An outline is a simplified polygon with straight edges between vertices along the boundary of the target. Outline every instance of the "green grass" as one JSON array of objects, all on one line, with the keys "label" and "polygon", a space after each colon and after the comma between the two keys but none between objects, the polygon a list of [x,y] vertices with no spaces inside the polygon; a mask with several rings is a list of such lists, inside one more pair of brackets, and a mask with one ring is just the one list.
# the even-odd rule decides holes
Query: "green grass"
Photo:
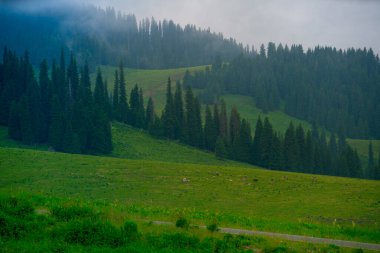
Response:
[{"label": "green grass", "polygon": [[[370,140],[351,139],[347,139],[347,141],[352,147],[356,148],[362,160],[363,165],[365,165],[366,167],[368,160],[368,148]],[[375,162],[378,162],[380,149],[380,140],[372,140],[374,156]]]},{"label": "green grass", "polygon": [[[380,242],[380,203],[379,198],[380,181],[375,181],[280,172],[251,168],[185,164],[140,160],[129,160],[116,158],[76,155],[12,148],[0,148],[0,192],[12,194],[25,192],[29,194],[102,203],[116,208],[115,214],[124,215],[129,213],[151,219],[156,218],[175,221],[175,214],[183,213],[197,223],[205,223],[216,218],[222,225],[299,234],[376,242]],[[183,183],[183,178],[187,178],[191,182]]]},{"label": "green grass", "polygon": [[[182,80],[187,68],[191,72],[204,70],[205,66],[196,66],[198,67],[160,70],[152,70],[132,69],[126,68],[124,69],[126,78],[128,94],[136,83],[143,89],[145,98],[152,96],[154,100],[156,108],[156,111],[159,115],[164,107],[167,81],[167,79],[170,75],[174,87],[175,81]],[[262,118],[268,117],[273,126],[273,129],[284,134],[290,122],[296,125],[300,124],[306,129],[311,129],[310,123],[290,116],[280,111],[264,113],[256,107],[254,101],[251,97],[238,95],[225,95],[221,97],[227,102],[228,114],[234,105],[237,107],[241,117],[246,118],[251,124],[252,131],[254,131],[259,114]],[[357,149],[362,160],[363,166],[367,162],[363,160],[368,159],[368,140],[347,140],[353,147]],[[118,68],[107,66],[100,66],[104,78],[108,80],[108,86],[111,92],[113,86],[114,78],[114,71]],[[376,160],[378,155],[378,150],[380,146],[380,140],[373,141],[375,154]],[[94,82],[95,79],[95,74],[92,74],[91,77]],[[204,109],[202,109],[202,113],[204,113]]]},{"label": "green grass", "polygon": [[56,199],[52,200],[41,196],[28,196],[24,195],[14,196],[0,195],[0,219],[2,223],[2,230],[0,230],[0,240],[1,252],[144,252],[241,252],[327,252],[357,252],[350,249],[341,248],[331,245],[317,245],[295,242],[289,242],[273,238],[266,238],[254,236],[237,236],[214,233],[192,226],[185,229],[172,226],[160,226],[154,225],[148,221],[134,221],[128,218],[118,222],[114,221],[114,213],[100,208],[95,204],[74,203]]},{"label": "green grass", "polygon": [[253,98],[247,96],[235,95],[225,95],[221,97],[225,100],[227,107],[229,113],[234,105],[236,106],[242,118],[247,119],[251,125],[252,131],[254,131],[258,117],[260,116],[263,121],[266,116],[273,126],[274,130],[282,133],[286,133],[285,132],[291,121],[296,126],[300,124],[306,129],[311,129],[311,125],[307,122],[290,116],[280,111],[276,111],[267,113],[263,113],[261,109],[258,109],[255,105]]},{"label": "green grass", "polygon": [[250,165],[227,160],[222,160],[216,157],[214,153],[204,151],[173,141],[162,139],[152,138],[149,134],[144,131],[136,129],[126,125],[114,122],[112,126],[113,143],[114,149],[112,155],[117,157],[121,157],[131,159],[162,161],[180,163],[207,164],[208,165],[220,165],[241,166],[250,167]]},{"label": "green grass", "polygon": [[[176,80],[182,80],[187,69],[191,72],[203,70],[207,66],[196,66],[198,67],[182,68],[159,70],[151,70],[135,69],[125,68],[124,70],[126,81],[127,87],[127,91],[128,97],[131,90],[136,84],[143,89],[144,96],[147,102],[147,98],[151,97],[154,99],[155,107],[156,112],[158,113],[162,111],[164,107],[167,82],[169,76],[172,81],[172,87],[175,87]],[[109,66],[100,66],[103,76],[107,80],[108,84],[109,90],[112,91],[114,82],[114,73],[118,68],[113,67]],[[96,75],[94,74],[91,75],[92,83],[94,83]]]}]

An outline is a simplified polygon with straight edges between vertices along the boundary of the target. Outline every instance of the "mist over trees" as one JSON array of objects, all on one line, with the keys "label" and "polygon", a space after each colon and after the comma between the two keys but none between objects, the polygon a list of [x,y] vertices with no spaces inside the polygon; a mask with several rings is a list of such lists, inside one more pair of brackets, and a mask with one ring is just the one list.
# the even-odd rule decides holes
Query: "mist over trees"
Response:
[{"label": "mist over trees", "polygon": [[182,27],[170,20],[157,21],[153,19],[143,19],[139,22],[134,15],[127,15],[116,11],[112,8],[103,9],[92,6],[85,6],[73,8],[52,9],[42,12],[23,12],[10,9],[5,6],[0,6],[0,47],[11,45],[14,50],[20,54],[27,49],[34,54],[30,60],[34,65],[38,65],[40,60],[46,58],[50,61],[60,52],[56,49],[64,48],[66,52],[72,52],[76,55],[78,62],[82,63],[86,60],[92,65],[104,64],[117,66],[121,59],[126,67],[147,68],[169,68],[210,64],[216,55],[220,55],[224,60],[228,60],[239,54],[248,50],[232,39],[225,39],[222,34],[211,33],[208,29],[203,30],[191,25]]},{"label": "mist over trees", "polygon": [[221,58],[216,58],[211,69],[191,75],[188,72],[184,79],[184,84],[204,90],[200,97],[205,103],[212,103],[216,101],[218,96],[227,93],[246,95],[253,97],[257,107],[266,112],[276,110],[281,110],[290,115],[321,126],[332,132],[342,132],[346,135],[353,138],[380,138],[380,62],[371,49],[351,49],[344,51],[328,47],[320,47],[304,52],[302,46],[285,46],[269,43],[267,49],[262,45],[259,52],[250,56],[241,55],[228,62],[221,62]]}]

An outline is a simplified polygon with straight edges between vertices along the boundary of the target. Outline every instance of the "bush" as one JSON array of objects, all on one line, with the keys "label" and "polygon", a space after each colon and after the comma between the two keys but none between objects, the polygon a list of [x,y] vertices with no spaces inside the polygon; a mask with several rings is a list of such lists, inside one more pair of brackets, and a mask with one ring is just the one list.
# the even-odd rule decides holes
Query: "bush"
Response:
[{"label": "bush", "polygon": [[207,226],[207,230],[209,230],[211,232],[215,232],[219,230],[218,226],[216,222],[214,222],[208,225]]},{"label": "bush", "polygon": [[23,217],[29,216],[29,215],[33,214],[34,210],[33,206],[26,200],[12,197],[8,197],[10,198],[0,198],[0,211],[4,211],[3,212],[12,216]]},{"label": "bush", "polygon": [[93,221],[88,219],[86,220],[75,220],[70,222],[65,226],[58,229],[54,232],[53,237],[62,236],[64,241],[68,243],[76,244],[80,244],[86,246],[92,245],[99,246],[119,247],[125,244],[125,238],[122,232],[118,229],[109,223],[103,223],[99,221]]},{"label": "bush", "polygon": [[97,218],[97,216],[93,211],[93,210],[87,207],[75,206],[70,206],[66,207],[62,206],[52,207],[52,215],[61,221],[68,221],[80,218]]},{"label": "bush", "polygon": [[180,217],[176,222],[176,227],[181,228],[183,228],[188,229],[190,224],[189,223],[186,218],[182,217]]},{"label": "bush", "polygon": [[129,240],[133,241],[137,239],[138,239],[139,235],[138,232],[138,228],[136,223],[132,221],[126,221],[124,224],[123,229],[123,233],[128,239]]}]

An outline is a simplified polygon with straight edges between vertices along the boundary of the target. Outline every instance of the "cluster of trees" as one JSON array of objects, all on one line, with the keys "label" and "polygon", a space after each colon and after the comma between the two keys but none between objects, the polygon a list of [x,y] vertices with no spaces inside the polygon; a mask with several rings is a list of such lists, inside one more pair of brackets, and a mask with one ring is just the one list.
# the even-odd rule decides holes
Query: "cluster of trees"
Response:
[{"label": "cluster of trees", "polygon": [[[211,109],[207,104],[205,108],[204,121],[201,114],[201,106],[199,100],[194,94],[191,87],[187,86],[183,95],[181,83],[177,82],[175,91],[173,92],[171,81],[169,77],[167,88],[165,107],[160,118],[155,114],[152,99],[148,102],[147,110],[144,111],[143,103],[132,108],[132,102],[133,92],[136,101],[142,101],[142,92],[138,90],[137,86],[132,90],[129,115],[132,115],[132,111],[141,111],[135,119],[146,117],[144,122],[137,120],[132,124],[132,116],[127,117],[126,121],[119,118],[118,120],[149,130],[152,135],[178,140],[189,145],[214,152],[220,157],[250,163],[272,169],[310,173],[355,177],[371,177],[367,172],[362,170],[358,153],[346,143],[345,138],[341,133],[338,137],[334,134],[327,138],[325,132],[320,133],[314,125],[312,131],[305,131],[301,125],[294,127],[291,122],[284,136],[280,133],[275,132],[267,117],[263,122],[259,117],[253,139],[250,125],[247,120],[241,118],[235,106],[228,115],[225,102],[215,103]],[[122,75],[117,80],[123,79]]]},{"label": "cluster of trees", "polygon": [[374,158],[374,154],[372,140],[369,144],[368,149],[368,162],[365,175],[367,178],[371,178],[375,179],[380,180],[380,149],[379,151],[378,162],[376,163]]},{"label": "cluster of trees", "polygon": [[65,8],[31,12],[12,9],[4,5],[0,7],[0,47],[11,44],[17,52],[22,52],[27,48],[35,55],[31,60],[36,66],[42,58],[54,58],[57,53],[57,48],[64,47],[65,51],[74,52],[80,62],[86,59],[92,64],[107,64],[116,66],[121,58],[126,66],[142,68],[167,68],[210,64],[217,54],[225,60],[229,60],[241,53],[250,51],[234,40],[224,38],[222,34],[211,33],[209,29],[203,30],[191,25],[183,27],[169,20],[157,21],[154,18],[137,21],[135,15],[126,15],[116,11],[112,8],[103,9],[92,6],[85,6],[73,8]]},{"label": "cluster of trees", "polygon": [[27,52],[23,57],[17,57],[16,53],[5,48],[3,54],[3,61],[0,65],[0,124],[8,126],[9,136],[13,139],[29,144],[35,144],[46,143],[58,151],[74,153],[90,153],[94,154],[111,152],[112,144],[109,111],[108,93],[99,70],[97,77],[94,91],[92,93],[88,67],[86,63],[79,73],[75,58],[71,56],[67,68],[64,56],[62,51],[59,65],[53,62],[50,72],[46,59],[41,62],[38,77],[36,77]]},{"label": "cluster of trees", "polygon": [[380,62],[371,49],[350,49],[343,51],[328,47],[317,47],[313,50],[309,49],[305,52],[301,46],[285,46],[269,43],[266,50],[262,44],[259,52],[238,56],[227,64],[223,63],[221,58],[216,58],[211,69],[191,75],[189,73],[185,76],[184,84],[204,90],[200,97],[204,102],[211,103],[216,101],[218,95],[228,93],[248,95],[253,97],[257,106],[265,112],[275,110],[282,110],[292,116],[309,121],[325,128],[331,132],[342,132],[347,136],[354,138],[380,138],[380,106],[378,102],[380,95]]}]

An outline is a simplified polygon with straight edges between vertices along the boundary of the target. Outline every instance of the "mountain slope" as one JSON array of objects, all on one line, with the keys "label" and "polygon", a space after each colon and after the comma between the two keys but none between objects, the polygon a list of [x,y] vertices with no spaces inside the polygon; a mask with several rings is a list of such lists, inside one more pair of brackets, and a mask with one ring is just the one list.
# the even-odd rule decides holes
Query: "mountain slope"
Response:
[{"label": "mountain slope", "polygon": [[216,220],[222,225],[252,228],[261,230],[287,232],[317,236],[379,242],[379,225],[380,211],[378,199],[380,181],[353,179],[271,171],[252,168],[185,164],[91,156],[69,154],[10,148],[0,148],[1,173],[0,182],[0,192],[10,194],[23,192],[29,194],[42,194],[46,197],[73,198],[85,201],[116,203],[112,207],[146,217],[172,220],[179,213],[201,223]]}]

